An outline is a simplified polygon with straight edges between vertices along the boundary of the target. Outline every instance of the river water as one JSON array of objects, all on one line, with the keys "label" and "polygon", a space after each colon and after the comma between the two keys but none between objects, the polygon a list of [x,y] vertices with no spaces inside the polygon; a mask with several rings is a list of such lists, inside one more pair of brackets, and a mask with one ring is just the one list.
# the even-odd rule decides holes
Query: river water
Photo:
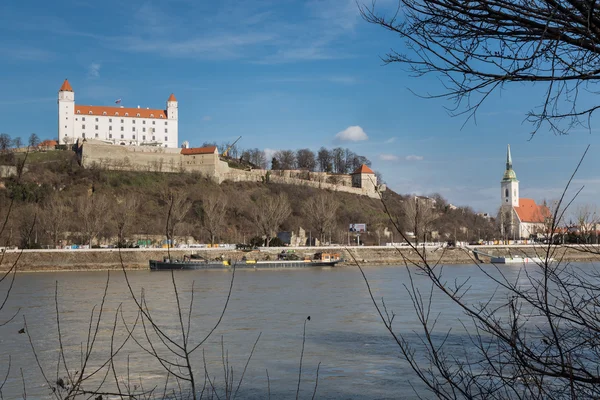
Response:
[{"label": "river water", "polygon": [[[426,390],[400,355],[399,350],[379,319],[359,270],[355,267],[274,270],[240,270],[236,272],[230,301],[220,324],[206,343],[193,353],[192,363],[200,389],[205,381],[205,367],[221,398],[225,398],[223,358],[233,371],[234,392],[256,338],[261,335],[238,393],[239,398],[295,398],[297,389],[305,320],[306,330],[299,398],[311,398],[315,389],[316,372],[319,364],[316,399],[382,399],[417,398],[415,391],[428,398]],[[22,398],[25,391],[28,398],[51,398],[51,393],[37,364],[27,334],[18,334],[26,321],[36,354],[47,378],[53,382],[66,374],[60,358],[55,301],[56,288],[64,353],[71,373],[81,368],[81,350],[86,348],[91,313],[97,316],[108,274],[104,272],[19,273],[7,304],[0,314],[3,322],[20,309],[18,315],[0,329],[0,381],[11,366],[3,392],[4,398]],[[219,318],[227,296],[232,276],[229,271],[176,271],[174,275],[184,308],[188,308],[193,288],[193,305],[190,328],[190,346],[195,345],[206,336]],[[131,327],[136,319],[136,310],[122,272],[111,272],[99,332],[85,373],[89,373],[109,358],[113,325],[118,314],[114,336],[114,348],[127,337],[123,319]],[[138,390],[155,390],[156,397],[162,397],[166,374],[159,362],[139,347],[150,349],[140,322],[132,333],[137,341],[129,340],[114,358],[115,372],[122,388],[128,382]],[[419,329],[411,301],[403,285],[409,283],[405,267],[366,267],[365,271],[377,300],[384,298],[388,310],[395,313],[394,328],[410,337]],[[170,272],[130,271],[128,276],[137,297],[143,290],[148,309],[158,326],[174,338],[180,333],[177,309]],[[475,266],[447,266],[444,273],[448,281],[470,277],[469,301],[486,300],[497,287]],[[433,296],[433,311],[441,313],[440,324],[443,329],[453,328],[448,345],[460,348],[468,341],[460,321],[469,321],[466,316],[444,297]],[[104,368],[84,385],[89,391],[103,379],[108,369]],[[148,328],[149,336],[159,353],[168,357],[163,345]],[[426,294],[431,286],[423,277],[417,277],[415,284]],[[110,370],[103,391],[114,387],[114,374]],[[516,276],[518,268],[506,267],[507,276]],[[171,389],[179,390],[172,377],[166,385]],[[502,300],[502,292],[495,295]],[[187,321],[187,310],[182,317]]]}]

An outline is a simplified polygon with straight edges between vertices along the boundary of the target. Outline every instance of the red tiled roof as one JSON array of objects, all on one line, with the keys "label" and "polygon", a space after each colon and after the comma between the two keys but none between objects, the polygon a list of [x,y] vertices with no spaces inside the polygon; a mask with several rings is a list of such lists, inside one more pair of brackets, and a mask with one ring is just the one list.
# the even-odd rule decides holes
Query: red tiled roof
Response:
[{"label": "red tiled roof", "polygon": [[173,92],[168,99],[168,101],[174,101],[176,102],[177,100],[174,95]]},{"label": "red tiled roof", "polygon": [[125,108],[110,106],[95,106],[79,105],[75,104],[75,114],[90,115],[128,117],[167,119],[167,114],[165,110],[137,108]]},{"label": "red tiled roof", "polygon": [[218,147],[214,146],[206,146],[208,147],[192,148],[182,149],[181,152],[182,155],[187,155],[206,154],[212,154],[216,153]]},{"label": "red tiled roof", "polygon": [[521,198],[519,200],[519,207],[514,207],[515,210],[521,222],[542,223],[551,216],[550,210],[546,206],[542,205],[537,205],[533,199]]},{"label": "red tiled roof", "polygon": [[59,91],[70,91],[72,92],[73,90],[69,82],[68,83],[68,79],[65,79],[65,80],[62,85]]},{"label": "red tiled roof", "polygon": [[363,164],[353,172],[352,175],[355,174],[374,174],[374,171],[370,169],[367,165]]},{"label": "red tiled roof", "polygon": [[39,143],[38,147],[53,147],[59,144],[58,143],[56,140],[45,140],[40,143]]}]

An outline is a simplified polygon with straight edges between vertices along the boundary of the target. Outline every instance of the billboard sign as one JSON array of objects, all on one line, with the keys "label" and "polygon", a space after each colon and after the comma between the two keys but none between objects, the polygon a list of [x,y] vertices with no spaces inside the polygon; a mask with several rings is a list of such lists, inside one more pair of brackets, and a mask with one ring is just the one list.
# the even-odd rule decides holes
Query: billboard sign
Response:
[{"label": "billboard sign", "polygon": [[361,224],[350,224],[349,226],[349,230],[350,232],[363,233],[367,232],[366,226],[367,225],[363,223]]}]

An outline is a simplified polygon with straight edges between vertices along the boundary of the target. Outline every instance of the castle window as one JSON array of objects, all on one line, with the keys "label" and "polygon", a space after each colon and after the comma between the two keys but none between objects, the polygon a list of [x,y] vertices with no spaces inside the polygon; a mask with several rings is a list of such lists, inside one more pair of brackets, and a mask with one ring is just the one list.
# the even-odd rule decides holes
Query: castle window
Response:
[{"label": "castle window", "polygon": [[85,117],[82,117],[82,121],[85,121]]},{"label": "castle window", "polygon": [[91,111],[89,111],[88,114],[91,115],[94,113]]},{"label": "castle window", "polygon": [[133,136],[132,134],[132,139],[134,139],[135,141],[136,136],[135,138],[135,133]]},{"label": "castle window", "polygon": [[109,126],[109,131],[112,131],[112,126]]},{"label": "castle window", "polygon": [[135,127],[132,127],[132,131],[135,132]]},{"label": "castle window", "polygon": [[122,133],[121,135],[121,139],[124,139],[124,135]]},{"label": "castle window", "polygon": [[97,118],[95,118],[95,122],[98,122],[100,120]]},{"label": "castle window", "polygon": [[98,138],[99,136],[97,132],[95,135],[95,138]]},{"label": "castle window", "polygon": [[145,142],[146,139],[146,137],[144,134],[142,138]]},{"label": "castle window", "polygon": [[152,140],[156,140],[154,135],[153,137],[152,135]]},{"label": "castle window", "polygon": [[165,133],[168,133],[168,129],[166,127],[165,129]]},{"label": "castle window", "polygon": [[152,124],[155,125],[155,121],[152,121]]},{"label": "castle window", "polygon": [[144,132],[146,132],[146,128],[144,126],[143,131]]},{"label": "castle window", "polygon": [[146,121],[144,120],[143,119],[142,124],[146,124]]},{"label": "castle window", "polygon": [[115,116],[119,116],[119,113],[117,112],[115,112]]},{"label": "castle window", "polygon": [[162,113],[159,117],[159,118],[163,118],[163,117]]},{"label": "castle window", "polygon": [[149,114],[151,115],[149,116],[153,118],[155,116],[153,114]]},{"label": "castle window", "polygon": [[98,130],[98,125],[95,125],[95,130]]},{"label": "castle window", "polygon": [[121,127],[121,131],[124,131],[124,127],[122,125]]},{"label": "castle window", "polygon": [[168,137],[166,135],[165,137],[165,141],[168,141]]},{"label": "castle window", "polygon": [[140,117],[140,113],[137,113],[136,116],[139,117]]},{"label": "castle window", "polygon": [[109,123],[112,123],[112,118],[110,118],[109,121]]},{"label": "castle window", "polygon": [[81,113],[80,110],[77,110],[77,114],[80,114]]},{"label": "castle window", "polygon": [[85,129],[85,124],[83,124],[82,127],[82,129]]},{"label": "castle window", "polygon": [[132,119],[132,123],[135,124],[136,122],[135,118],[133,121]]},{"label": "castle window", "polygon": [[169,125],[168,124],[168,121],[165,121],[165,126]]},{"label": "castle window", "polygon": [[125,113],[125,116],[129,116],[129,114],[127,113]]},{"label": "castle window", "polygon": [[82,133],[82,138],[85,138],[85,133]]},{"label": "castle window", "polygon": [[124,119],[121,119],[121,123],[124,123]]},{"label": "castle window", "polygon": [[109,134],[109,138],[112,139],[112,134]]}]

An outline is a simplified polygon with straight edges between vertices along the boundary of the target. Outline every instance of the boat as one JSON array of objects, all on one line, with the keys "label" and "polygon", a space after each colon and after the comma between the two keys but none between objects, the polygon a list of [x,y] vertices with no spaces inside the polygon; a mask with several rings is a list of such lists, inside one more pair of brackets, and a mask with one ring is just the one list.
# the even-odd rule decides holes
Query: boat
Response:
[{"label": "boat", "polygon": [[[507,256],[509,257],[491,257],[489,261],[493,264],[519,264],[532,263],[541,264],[545,263],[546,259],[545,258],[535,257]],[[552,261],[551,257],[548,262]]]},{"label": "boat", "polygon": [[319,252],[314,254],[313,257],[300,258],[293,253],[287,253],[283,252],[278,255],[277,260],[250,260],[243,258],[237,261],[235,260],[224,259],[210,260],[197,255],[185,256],[183,260],[164,258],[162,261],[158,260],[150,260],[149,263],[150,270],[190,270],[213,269],[229,269],[235,267],[236,269],[257,268],[293,268],[316,267],[331,267],[342,261],[340,254]]}]

